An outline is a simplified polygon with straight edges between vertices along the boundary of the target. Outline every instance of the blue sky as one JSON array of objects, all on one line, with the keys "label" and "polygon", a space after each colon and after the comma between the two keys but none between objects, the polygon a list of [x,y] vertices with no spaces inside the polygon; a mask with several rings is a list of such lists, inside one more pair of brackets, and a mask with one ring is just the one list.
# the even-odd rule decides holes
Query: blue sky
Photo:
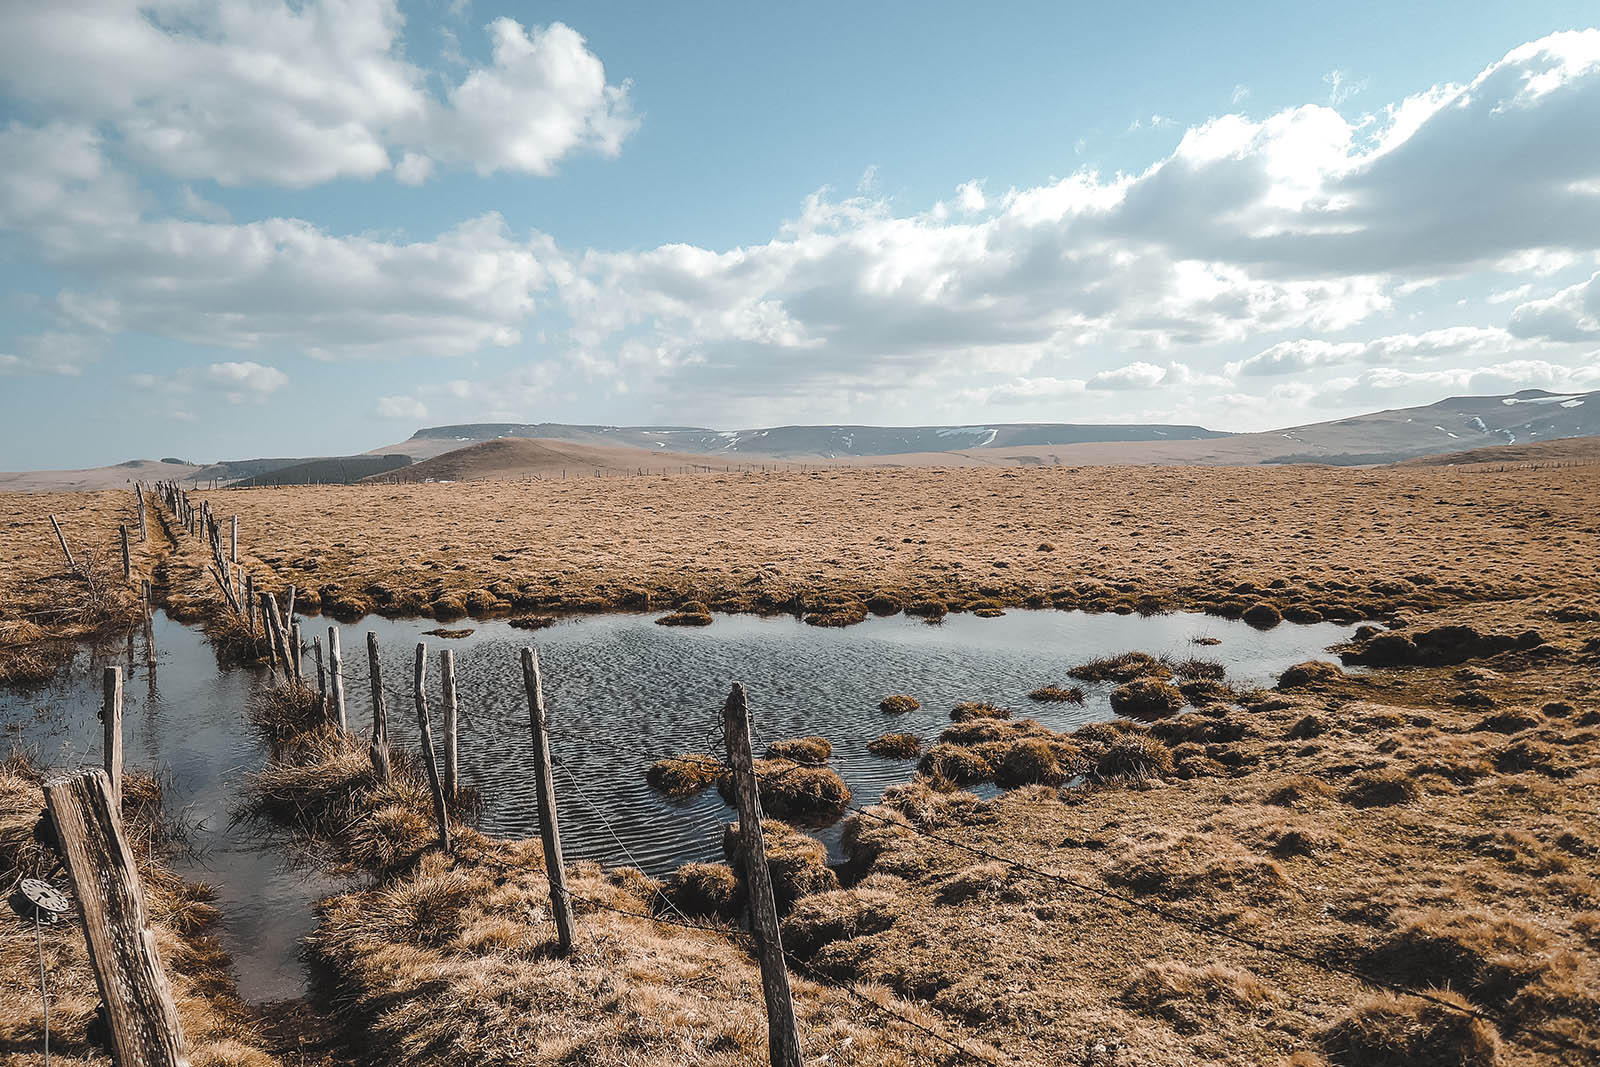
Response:
[{"label": "blue sky", "polygon": [[497,419],[746,426],[788,422],[1178,421],[1253,430],[1479,391],[1600,388],[1600,42],[1590,5],[1158,5],[676,5],[455,3],[67,0],[0,11],[0,469],[90,465],[137,456],[206,459],[364,451],[435,423]]}]

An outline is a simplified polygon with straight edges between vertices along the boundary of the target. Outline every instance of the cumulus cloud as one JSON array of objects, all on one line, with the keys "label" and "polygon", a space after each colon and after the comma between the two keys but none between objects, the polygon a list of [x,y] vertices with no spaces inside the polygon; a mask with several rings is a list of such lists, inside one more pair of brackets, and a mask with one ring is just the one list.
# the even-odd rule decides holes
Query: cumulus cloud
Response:
[{"label": "cumulus cloud", "polygon": [[272,393],[290,384],[288,376],[278,368],[251,361],[213,363],[203,367],[184,368],[166,377],[138,372],[128,378],[135,387],[176,396],[186,396],[200,392],[213,393],[233,405],[264,402]]},{"label": "cumulus cloud", "polygon": [[370,178],[399,165],[399,180],[415,183],[427,177],[429,156],[478,170],[547,174],[562,157],[585,149],[613,156],[638,123],[631,114],[628,85],[607,83],[603,64],[576,32],[562,24],[527,28],[505,17],[490,24],[491,64],[470,70],[440,98],[428,89],[428,72],[407,61],[403,44],[404,19],[395,0],[309,0],[301,5],[274,0],[245,4],[204,0],[82,0],[73,4],[0,4],[0,82],[12,96],[63,117],[112,131],[122,149],[145,166],[182,179],[209,178],[227,186],[261,183],[303,187],[338,178]]},{"label": "cumulus cloud", "polygon": [[1584,282],[1567,287],[1549,298],[1522,303],[1513,312],[1509,328],[1514,335],[1525,338],[1540,338],[1560,342],[1576,342],[1600,339],[1600,273],[1596,273]]},{"label": "cumulus cloud", "polygon": [[1227,364],[1226,375],[1262,376],[1296,373],[1314,368],[1356,363],[1404,362],[1454,355],[1474,355],[1502,353],[1516,346],[1516,340],[1505,330],[1489,327],[1459,326],[1437,329],[1418,334],[1394,334],[1367,341],[1332,342],[1311,338],[1279,342],[1248,359]]}]

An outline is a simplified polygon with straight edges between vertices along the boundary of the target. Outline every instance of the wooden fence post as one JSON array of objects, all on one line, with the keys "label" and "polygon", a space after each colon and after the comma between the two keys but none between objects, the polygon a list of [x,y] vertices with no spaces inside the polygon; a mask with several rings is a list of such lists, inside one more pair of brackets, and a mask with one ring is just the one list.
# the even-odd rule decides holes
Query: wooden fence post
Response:
[{"label": "wooden fence post", "polygon": [[256,600],[252,575],[246,572],[245,577],[246,603],[247,601],[246,616],[247,630],[250,636],[254,638],[255,626],[255,606]]},{"label": "wooden fence post", "polygon": [[378,640],[375,632],[368,631],[367,642],[373,709],[373,726],[369,752],[377,780],[381,783],[388,782],[391,774],[390,757],[387,741],[387,724],[386,709],[381,681]]},{"label": "wooden fence post", "polygon": [[116,1063],[149,1067],[188,1067],[187,1053],[180,1020],[147,916],[136,860],[125,838],[118,807],[105,772],[90,770],[44,783],[46,803],[74,888],[89,953],[106,1011]]},{"label": "wooden fence post", "polygon": [[77,571],[78,567],[71,553],[61,527],[55,515],[51,514],[49,518],[56,534],[61,548],[67,560],[70,569]]},{"label": "wooden fence post", "polygon": [[292,622],[289,628],[289,647],[291,667],[293,680],[298,684],[303,682],[301,629],[298,622]]},{"label": "wooden fence post", "polygon": [[318,687],[317,707],[319,712],[325,720],[328,716],[327,676],[324,667],[322,644],[320,637],[314,637],[312,645],[317,675]]},{"label": "wooden fence post", "polygon": [[537,654],[533,648],[525,647],[521,654],[525,688],[529,704],[531,732],[535,750],[534,765],[539,824],[551,893],[552,913],[557,928],[560,956],[570,955],[573,943],[573,917],[563,864],[555,799],[541,676]]},{"label": "wooden fence post", "polygon": [[444,788],[447,799],[453,804],[458,798],[459,788],[458,750],[458,703],[452,649],[443,649],[440,654],[440,667],[443,692],[443,706],[445,758],[444,765]]},{"label": "wooden fence post", "polygon": [[124,580],[131,580],[131,561],[128,530],[125,523],[120,526],[121,549]]},{"label": "wooden fence post", "polygon": [[331,625],[328,629],[329,651],[330,687],[332,702],[332,719],[337,725],[341,732],[348,732],[344,682],[342,671],[342,658],[338,627]]},{"label": "wooden fence post", "polygon": [[769,1023],[769,1054],[772,1067],[803,1067],[799,1036],[792,1000],[779,923],[761,827],[761,811],[750,740],[750,712],[743,684],[734,683],[723,712],[727,753],[735,785],[743,850],[746,883]]},{"label": "wooden fence post", "polygon": [[111,787],[111,795],[120,810],[124,759],[122,718],[124,698],[122,673],[119,667],[105,667],[103,674],[103,700],[102,715],[104,730],[104,757],[105,771]]},{"label": "wooden fence post", "polygon": [[238,542],[239,522],[237,514],[231,517],[231,562],[237,566],[238,561]]},{"label": "wooden fence post", "polygon": [[137,506],[137,514],[141,544],[148,540],[147,529],[145,500],[141,484],[136,482]]},{"label": "wooden fence post", "polygon": [[438,823],[441,849],[447,853],[451,851],[448,808],[436,758],[425,691],[426,657],[426,645],[419,642],[416,649],[414,676],[414,695],[421,753],[427,772],[430,788],[433,796],[436,819]]},{"label": "wooden fence post", "polygon": [[274,594],[264,592],[261,596],[261,612],[272,659],[281,664],[281,668],[287,680],[292,681],[293,677],[289,664],[286,643],[282,630],[282,619],[279,613]]}]

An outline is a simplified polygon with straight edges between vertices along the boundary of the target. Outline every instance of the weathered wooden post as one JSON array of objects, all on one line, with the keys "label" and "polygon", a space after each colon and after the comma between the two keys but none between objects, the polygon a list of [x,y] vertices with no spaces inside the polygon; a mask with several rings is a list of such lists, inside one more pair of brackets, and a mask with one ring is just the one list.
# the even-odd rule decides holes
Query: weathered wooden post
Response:
[{"label": "weathered wooden post", "polygon": [[281,668],[287,680],[294,681],[282,626],[282,618],[279,613],[274,594],[264,592],[261,596],[261,611],[264,627],[269,644],[269,650],[276,662],[281,664]]},{"label": "weathered wooden post", "polygon": [[735,785],[747,889],[769,1023],[769,1051],[772,1067],[803,1067],[800,1042],[792,1000],[779,923],[761,827],[761,811],[750,740],[750,712],[743,684],[734,683],[723,712],[726,749]]},{"label": "weathered wooden post", "polygon": [[337,626],[329,626],[328,631],[329,648],[330,686],[332,701],[332,718],[342,732],[348,732],[348,726],[339,632]]},{"label": "weathered wooden post", "polygon": [[148,623],[151,613],[151,583],[149,579],[142,579],[142,596],[144,617]]},{"label": "weathered wooden post", "polygon": [[425,765],[434,802],[435,815],[438,824],[441,850],[451,852],[448,807],[437,764],[425,691],[426,655],[426,645],[419,642],[415,652],[414,695],[421,753]]},{"label": "weathered wooden post", "polygon": [[377,780],[381,783],[388,782],[391,774],[389,749],[387,743],[387,726],[386,709],[381,681],[378,640],[375,632],[368,631],[367,642],[373,709],[373,726],[369,752]]},{"label": "weathered wooden post", "polygon": [[238,542],[239,522],[238,517],[235,513],[231,518],[231,562],[236,565],[238,564]]},{"label": "weathered wooden post", "polygon": [[326,720],[328,713],[327,678],[324,667],[322,644],[320,637],[314,637],[312,644],[318,684],[317,710]]},{"label": "weathered wooden post", "polygon": [[301,637],[301,630],[298,622],[292,622],[289,628],[290,661],[293,678],[298,685],[303,682],[302,659],[303,651]]},{"label": "weathered wooden post", "polygon": [[124,579],[131,580],[131,561],[128,529],[125,523],[120,526],[121,550]]},{"label": "weathered wooden post", "polygon": [[458,798],[459,788],[458,759],[458,703],[452,649],[443,649],[440,654],[440,665],[443,693],[444,741],[445,748],[444,787],[447,799],[453,804]]},{"label": "weathered wooden post", "polygon": [[253,639],[255,628],[255,605],[256,599],[254,589],[253,578],[247,571],[245,577],[246,601],[247,605],[246,612],[246,620],[248,633]]},{"label": "weathered wooden post", "polygon": [[187,1050],[171,987],[156,948],[155,936],[148,922],[136,861],[124,835],[122,822],[109,779],[101,770],[90,770],[44,783],[46,803],[74,889],[91,961],[106,1012],[116,1063],[146,1067],[188,1067]]},{"label": "weathered wooden post", "polygon": [[103,674],[103,698],[102,715],[104,731],[104,757],[105,771],[111,787],[111,796],[120,809],[124,758],[122,724],[124,699],[122,671],[117,667],[105,667]]},{"label": "weathered wooden post", "polygon": [[51,513],[49,517],[70,569],[77,571],[78,567],[71,553],[61,527],[55,515]]},{"label": "weathered wooden post", "polygon": [[535,750],[534,766],[540,831],[551,894],[552,912],[557,929],[560,955],[570,955],[573,943],[573,917],[563,864],[547,732],[547,723],[538,658],[534,648],[525,647],[521,654],[525,688],[529,704],[531,732]]},{"label": "weathered wooden post", "polygon": [[147,532],[146,505],[141,483],[136,482],[137,506],[137,516],[141,543],[147,542],[148,538]]},{"label": "weathered wooden post", "polygon": [[293,622],[296,587],[291,584],[288,588],[287,597],[285,603],[283,617],[283,624],[286,630]]}]

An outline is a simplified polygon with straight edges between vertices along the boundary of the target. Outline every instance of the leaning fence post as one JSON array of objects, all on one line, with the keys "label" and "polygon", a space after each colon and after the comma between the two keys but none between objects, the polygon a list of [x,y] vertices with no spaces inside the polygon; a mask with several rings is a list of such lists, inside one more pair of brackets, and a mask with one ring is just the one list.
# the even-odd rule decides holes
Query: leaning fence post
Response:
[{"label": "leaning fence post", "polygon": [[135,483],[137,498],[137,510],[140,538],[141,543],[147,542],[146,505],[141,483]]},{"label": "leaning fence post", "polygon": [[570,955],[573,942],[573,917],[563,864],[555,799],[541,676],[537,654],[533,648],[525,647],[521,654],[525,687],[529,704],[531,732],[535,750],[534,764],[539,825],[551,894],[552,911],[557,929],[560,955]]},{"label": "leaning fence post", "polygon": [[339,629],[331,625],[328,629],[329,651],[330,687],[332,702],[332,718],[341,732],[348,732],[344,682],[342,671],[342,657],[339,638]]},{"label": "leaning fence post", "polygon": [[280,662],[286,679],[292,682],[293,677],[288,658],[288,653],[282,627],[282,618],[278,610],[275,595],[271,593],[262,593],[261,598],[261,612],[271,654]]},{"label": "leaning fence post", "polygon": [[125,523],[120,526],[121,549],[124,580],[131,580],[131,561],[128,530]]},{"label": "leaning fence post", "polygon": [[56,534],[61,548],[65,556],[70,569],[77,571],[78,567],[71,553],[61,527],[55,515],[51,514],[49,518]]},{"label": "leaning fence post", "polygon": [[124,836],[122,822],[109,779],[101,770],[90,770],[52,780],[43,785],[46,803],[75,892],[90,958],[105,1007],[116,1063],[152,1067],[187,1067],[188,1061],[181,1023],[148,920],[136,860]]},{"label": "leaning fence post", "polygon": [[102,715],[104,730],[104,762],[113,800],[120,807],[122,795],[122,784],[124,759],[122,722],[123,716],[123,682],[121,669],[117,667],[105,667],[103,674],[103,700]]},{"label": "leaning fence post", "polygon": [[735,682],[723,710],[726,747],[736,792],[746,880],[752,915],[752,933],[755,939],[768,1018],[770,1061],[773,1067],[802,1067],[801,1050],[774,896],[761,827],[761,811],[750,740],[750,714],[744,686]]},{"label": "leaning fence post", "polygon": [[390,757],[387,741],[387,723],[386,710],[381,681],[378,640],[375,632],[368,631],[367,641],[373,710],[373,726],[369,752],[377,781],[384,784],[390,780]]},{"label": "leaning fence post", "polygon": [[457,800],[459,788],[458,749],[458,705],[452,649],[443,649],[440,655],[440,668],[443,693],[444,742],[445,748],[444,775],[444,788],[447,799],[453,803]]},{"label": "leaning fence post", "polygon": [[438,824],[441,850],[451,852],[448,809],[436,759],[425,692],[426,646],[419,642],[416,648],[414,678],[414,695],[421,753],[426,768]]}]

